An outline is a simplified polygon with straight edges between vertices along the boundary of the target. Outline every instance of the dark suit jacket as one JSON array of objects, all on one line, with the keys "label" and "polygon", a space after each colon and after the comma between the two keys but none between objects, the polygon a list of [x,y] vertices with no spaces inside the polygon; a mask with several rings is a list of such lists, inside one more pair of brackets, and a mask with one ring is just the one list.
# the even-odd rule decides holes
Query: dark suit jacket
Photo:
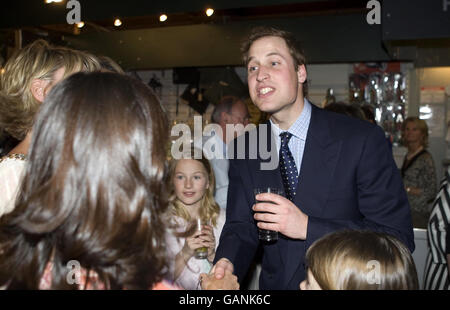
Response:
[{"label": "dark suit jacket", "polygon": [[[414,247],[414,238],[409,205],[400,174],[381,128],[368,122],[320,109],[312,105],[311,117],[300,172],[296,197],[293,202],[309,217],[306,240],[295,240],[282,236],[276,243],[263,246],[262,268],[260,278],[260,289],[298,289],[299,284],[305,277],[305,252],[314,241],[328,233],[344,229],[364,229],[388,233],[398,237],[413,251]],[[234,159],[230,160],[226,222],[222,231],[215,261],[225,256],[234,264],[235,272],[240,282],[244,278],[258,246],[257,228],[251,208],[255,202],[253,188],[268,186],[284,189],[279,168],[272,170],[261,170],[261,163],[266,162],[258,152],[258,158],[252,157],[252,146],[261,147],[260,138],[274,148],[276,154],[276,143],[261,136],[265,129],[264,136],[271,137],[270,123],[266,123],[266,129],[260,128],[256,130],[259,139],[251,138],[255,133],[247,133],[236,140],[234,146]],[[244,143],[246,147],[245,159],[237,159],[238,143]]]}]

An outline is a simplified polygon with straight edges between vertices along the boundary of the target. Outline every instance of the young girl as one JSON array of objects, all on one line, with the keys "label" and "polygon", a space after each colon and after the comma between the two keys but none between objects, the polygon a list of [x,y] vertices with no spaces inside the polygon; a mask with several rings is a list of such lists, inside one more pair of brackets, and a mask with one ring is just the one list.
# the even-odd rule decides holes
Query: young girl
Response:
[{"label": "young girl", "polygon": [[[220,209],[214,198],[215,181],[213,171],[209,162],[204,156],[200,159],[187,159],[192,156],[184,156],[181,160],[172,160],[170,170],[170,180],[172,187],[172,192],[169,200],[172,229],[168,234],[167,239],[168,257],[173,259],[170,263],[170,269],[175,283],[187,289],[198,289],[200,273],[208,273],[211,268],[220,234],[225,221],[225,212]],[[195,257],[195,249],[207,247],[207,256],[204,260]],[[210,225],[202,225],[202,232],[196,229],[196,223],[197,219],[209,222]]]}]

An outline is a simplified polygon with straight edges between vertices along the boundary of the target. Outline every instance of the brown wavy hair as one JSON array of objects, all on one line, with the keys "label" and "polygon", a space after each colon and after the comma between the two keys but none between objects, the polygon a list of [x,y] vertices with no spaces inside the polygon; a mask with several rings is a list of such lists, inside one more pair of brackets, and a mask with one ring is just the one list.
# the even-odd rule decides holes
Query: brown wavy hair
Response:
[{"label": "brown wavy hair", "polygon": [[152,91],[143,83],[125,75],[106,72],[76,73],[54,87],[44,101],[34,126],[30,153],[20,193],[14,211],[0,219],[0,285],[6,285],[10,289],[37,289],[47,263],[53,263],[51,289],[79,289],[78,285],[65,282],[69,271],[65,264],[76,259],[85,270],[96,272],[101,282],[109,289],[148,289],[161,278],[166,266],[165,258],[164,225],[161,215],[166,211],[167,201],[165,186],[166,162],[164,147],[168,140],[168,127],[167,120],[159,101]]}]

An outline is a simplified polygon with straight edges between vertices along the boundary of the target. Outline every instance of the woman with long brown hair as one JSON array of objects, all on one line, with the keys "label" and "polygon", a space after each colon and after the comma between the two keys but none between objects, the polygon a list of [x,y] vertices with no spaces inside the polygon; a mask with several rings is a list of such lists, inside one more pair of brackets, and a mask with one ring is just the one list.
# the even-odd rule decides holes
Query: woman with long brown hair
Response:
[{"label": "woman with long brown hair", "polygon": [[164,145],[169,141],[166,117],[157,98],[147,86],[129,77],[113,73],[97,72],[75,74],[55,86],[44,101],[33,128],[32,141],[21,190],[17,200],[15,209],[0,219],[0,285],[12,289],[81,289],[85,288],[102,289],[149,289],[162,280],[165,264],[164,225],[160,215],[165,211],[167,203],[163,182],[165,174],[165,156]]}]

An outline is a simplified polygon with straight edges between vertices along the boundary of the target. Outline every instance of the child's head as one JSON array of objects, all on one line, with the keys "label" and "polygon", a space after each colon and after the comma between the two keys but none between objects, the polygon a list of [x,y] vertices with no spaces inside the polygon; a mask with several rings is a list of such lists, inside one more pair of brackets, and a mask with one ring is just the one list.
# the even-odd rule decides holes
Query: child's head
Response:
[{"label": "child's head", "polygon": [[219,208],[214,199],[215,182],[213,169],[208,159],[204,156],[198,159],[191,155],[195,153],[191,150],[184,154],[180,160],[172,159],[170,166],[170,180],[172,187],[172,191],[170,199],[175,209],[175,214],[187,220],[191,220],[191,213],[198,209],[198,213],[201,218],[213,220],[213,225],[215,225],[215,221],[219,212]]},{"label": "child's head", "polygon": [[308,270],[307,279],[300,284],[300,289],[351,290],[385,290],[418,289],[418,280],[414,261],[407,247],[395,237],[382,233],[366,231],[354,231],[346,230],[329,234],[318,240],[309,248],[306,254],[306,260],[308,264]]}]

